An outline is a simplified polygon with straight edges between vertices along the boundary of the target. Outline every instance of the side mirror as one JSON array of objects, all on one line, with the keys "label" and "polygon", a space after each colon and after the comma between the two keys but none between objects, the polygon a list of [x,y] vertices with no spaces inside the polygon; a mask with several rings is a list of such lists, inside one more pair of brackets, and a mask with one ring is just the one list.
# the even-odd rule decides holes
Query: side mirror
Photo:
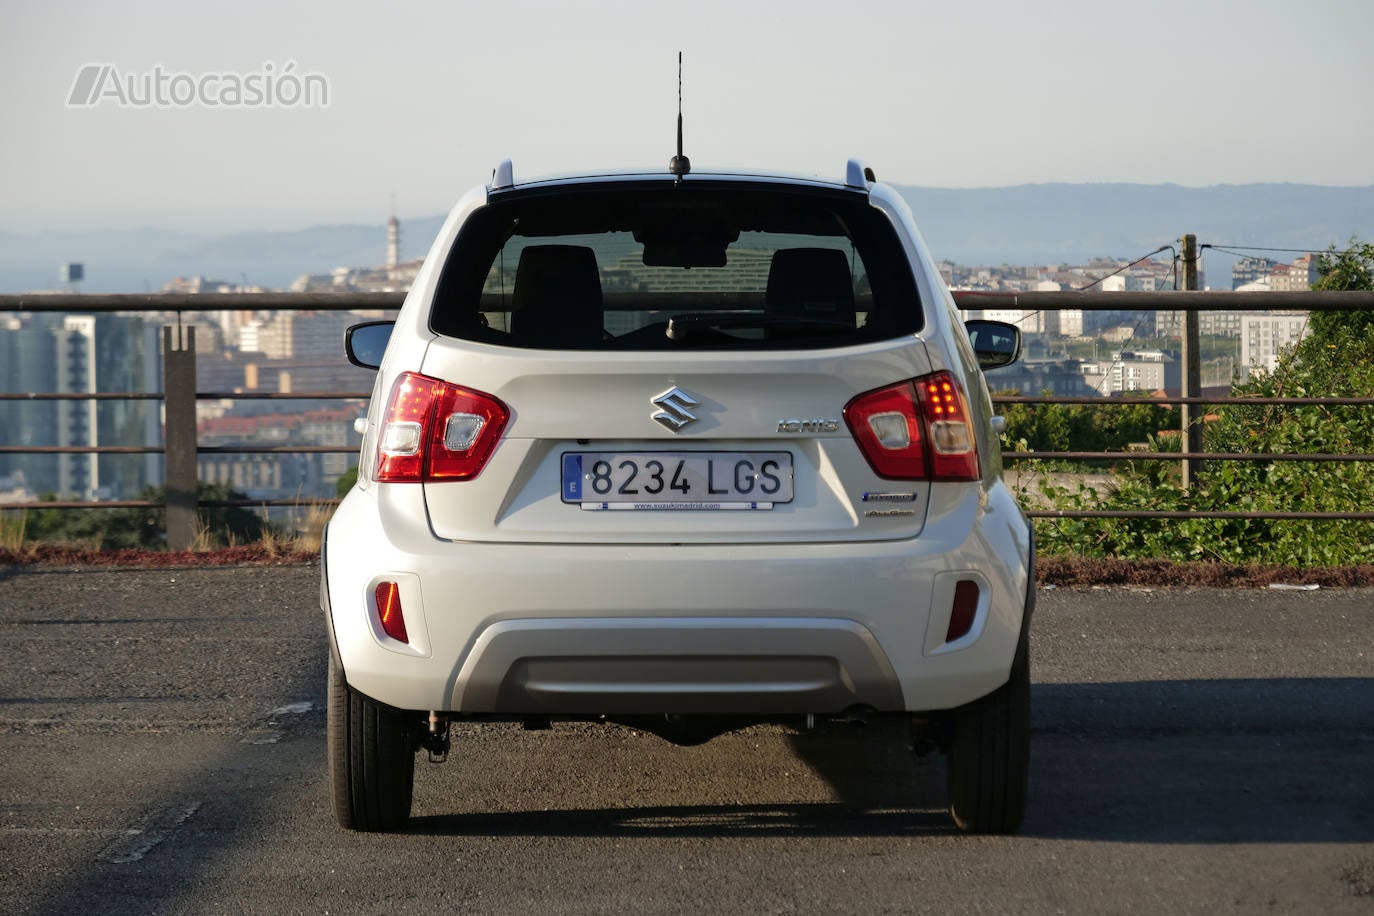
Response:
[{"label": "side mirror", "polygon": [[381,364],[395,321],[373,321],[352,326],[347,329],[345,337],[345,352],[349,361],[354,365],[368,369],[377,369]]},{"label": "side mirror", "polygon": [[1002,367],[1014,363],[1019,356],[1021,347],[1021,330],[1010,323],[986,320],[970,320],[964,323],[979,361],[980,368],[984,370]]}]

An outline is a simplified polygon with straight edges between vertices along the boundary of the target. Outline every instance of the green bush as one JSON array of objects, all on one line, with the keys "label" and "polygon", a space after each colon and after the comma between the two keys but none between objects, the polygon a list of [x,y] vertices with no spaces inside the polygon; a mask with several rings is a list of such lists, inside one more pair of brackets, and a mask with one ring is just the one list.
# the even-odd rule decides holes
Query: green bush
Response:
[{"label": "green bush", "polygon": [[[27,512],[24,535],[28,542],[65,542],[85,544],[103,550],[135,548],[148,549],[164,549],[166,545],[165,509],[158,507],[101,509],[66,509],[42,508],[41,502]],[[271,526],[250,509],[242,507],[202,507],[198,513],[208,547],[222,547],[259,541],[264,534],[272,531]],[[236,500],[246,496],[226,485],[199,483],[197,494],[198,501]],[[137,498],[141,500],[165,501],[165,487],[152,485],[141,491]]]},{"label": "green bush", "polygon": [[[1151,558],[1310,566],[1340,566],[1374,562],[1374,523],[1324,520],[1188,519],[1046,519],[1037,525],[1038,544],[1046,553],[1119,558]],[[1343,512],[1374,506],[1374,464],[1359,462],[1248,461],[1203,463],[1190,493],[1180,489],[1176,463],[1130,462],[1118,465],[1112,485],[1105,489],[1057,486],[1044,477],[1039,488],[1055,508],[1113,510]],[[1204,429],[1204,451],[1270,454],[1374,454],[1374,428],[1368,407],[1331,405],[1223,405]],[[1313,313],[1308,337],[1282,358],[1274,372],[1261,374],[1235,387],[1236,397],[1367,397],[1374,393],[1374,313]],[[1327,273],[1318,289],[1368,288],[1374,277],[1374,246],[1353,244],[1350,252],[1323,257]]]}]

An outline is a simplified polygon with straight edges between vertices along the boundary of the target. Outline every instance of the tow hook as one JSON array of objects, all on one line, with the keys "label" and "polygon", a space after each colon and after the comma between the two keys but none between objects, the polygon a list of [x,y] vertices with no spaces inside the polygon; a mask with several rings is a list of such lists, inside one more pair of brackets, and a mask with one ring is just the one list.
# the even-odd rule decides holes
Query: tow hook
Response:
[{"label": "tow hook", "polygon": [[450,723],[447,718],[431,710],[429,715],[428,730],[422,739],[421,746],[428,752],[429,762],[434,763],[443,763],[446,759],[451,745],[449,733]]}]

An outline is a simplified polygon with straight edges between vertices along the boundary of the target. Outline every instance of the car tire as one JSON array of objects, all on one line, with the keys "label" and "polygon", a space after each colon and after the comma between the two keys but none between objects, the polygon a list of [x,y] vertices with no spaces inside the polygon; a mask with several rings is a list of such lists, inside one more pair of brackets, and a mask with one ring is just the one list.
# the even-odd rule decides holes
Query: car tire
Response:
[{"label": "car tire", "polygon": [[1011,834],[1020,828],[1026,804],[1030,745],[1030,676],[1028,633],[1022,632],[1007,683],[990,694],[953,711],[948,752],[948,783],[951,814],[957,827],[966,833]]},{"label": "car tire", "polygon": [[351,689],[344,679],[341,665],[330,657],[327,708],[328,757],[333,807],[337,821],[344,828],[366,832],[392,832],[404,829],[409,819],[412,803],[416,744],[404,714]]}]

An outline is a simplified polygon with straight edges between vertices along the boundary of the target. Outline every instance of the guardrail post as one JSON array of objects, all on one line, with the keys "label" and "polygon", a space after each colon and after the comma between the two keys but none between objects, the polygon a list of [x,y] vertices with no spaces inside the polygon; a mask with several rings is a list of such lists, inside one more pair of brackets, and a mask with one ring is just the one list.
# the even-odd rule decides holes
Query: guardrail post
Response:
[{"label": "guardrail post", "polygon": [[163,327],[163,366],[166,515],[167,546],[170,551],[190,550],[196,537],[197,462],[195,328],[183,328],[179,322],[176,327]]},{"label": "guardrail post", "polygon": [[[1185,398],[1201,396],[1201,381],[1199,315],[1197,308],[1183,310],[1182,347],[1182,394]],[[1202,451],[1202,417],[1205,406],[1184,403],[1181,407],[1181,449],[1186,453],[1198,453]],[[1198,287],[1198,254],[1197,239],[1194,234],[1185,234],[1182,239],[1183,284],[1186,291],[1196,291]],[[1194,459],[1184,458],[1181,463],[1182,486],[1185,491],[1191,489],[1200,464]]]}]

